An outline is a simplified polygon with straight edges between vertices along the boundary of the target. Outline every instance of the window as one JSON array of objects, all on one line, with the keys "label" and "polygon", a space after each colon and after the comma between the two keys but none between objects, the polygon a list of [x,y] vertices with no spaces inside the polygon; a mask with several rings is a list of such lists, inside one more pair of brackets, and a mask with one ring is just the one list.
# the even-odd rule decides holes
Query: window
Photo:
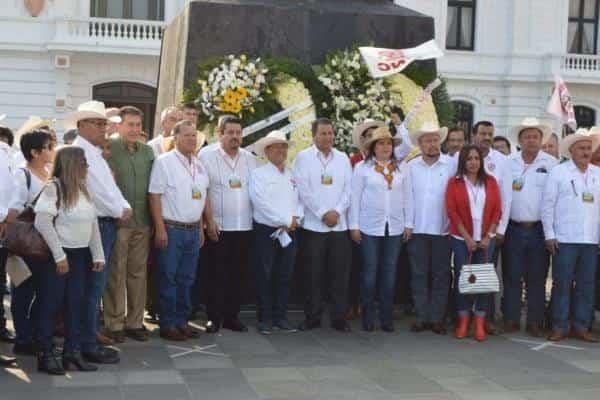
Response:
[{"label": "window", "polygon": [[598,24],[599,10],[600,0],[569,0],[568,41],[568,52],[576,54],[596,54],[597,48]]},{"label": "window", "polygon": [[476,0],[448,0],[447,28],[446,49],[467,50],[474,50],[475,18],[476,4]]},{"label": "window", "polygon": [[90,13],[92,17],[108,18],[129,19],[152,20],[164,20],[164,8],[165,0],[91,0],[91,11]]},{"label": "window", "polygon": [[451,101],[455,111],[454,124],[464,129],[467,134],[467,138],[471,136],[474,116],[474,107],[471,103],[464,101]]},{"label": "window", "polygon": [[596,125],[596,111],[590,107],[582,106],[575,106],[574,109],[576,122],[578,127],[583,128],[589,128]]}]

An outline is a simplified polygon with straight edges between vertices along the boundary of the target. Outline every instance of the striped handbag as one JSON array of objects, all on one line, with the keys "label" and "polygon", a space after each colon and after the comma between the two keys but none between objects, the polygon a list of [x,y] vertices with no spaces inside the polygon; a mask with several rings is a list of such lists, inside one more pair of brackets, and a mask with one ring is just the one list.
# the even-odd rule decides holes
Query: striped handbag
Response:
[{"label": "striped handbag", "polygon": [[471,264],[469,263],[462,266],[458,284],[459,286],[459,292],[462,294],[478,294],[495,293],[499,292],[499,280],[493,263]]}]

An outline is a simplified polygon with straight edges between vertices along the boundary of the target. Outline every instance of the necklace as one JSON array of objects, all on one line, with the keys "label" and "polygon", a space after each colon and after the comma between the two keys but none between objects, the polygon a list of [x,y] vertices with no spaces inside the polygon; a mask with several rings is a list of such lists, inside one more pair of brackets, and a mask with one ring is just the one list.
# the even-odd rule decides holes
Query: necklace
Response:
[{"label": "necklace", "polygon": [[[383,175],[384,178],[387,183],[388,187],[388,190],[392,190],[393,174],[394,171],[396,171],[396,167],[395,163],[389,162],[388,162],[386,166],[382,165],[378,162],[376,162],[375,167],[375,171]],[[386,170],[388,171],[386,174]]]}]

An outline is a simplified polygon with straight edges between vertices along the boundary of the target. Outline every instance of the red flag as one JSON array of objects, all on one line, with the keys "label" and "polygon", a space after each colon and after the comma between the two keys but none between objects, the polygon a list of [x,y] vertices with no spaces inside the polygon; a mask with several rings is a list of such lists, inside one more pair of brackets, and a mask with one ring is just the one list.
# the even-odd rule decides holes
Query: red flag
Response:
[{"label": "red flag", "polygon": [[562,78],[558,74],[555,78],[555,87],[552,95],[547,107],[547,112],[557,117],[560,122],[569,126],[571,129],[576,130],[577,126],[572,100],[567,87]]}]

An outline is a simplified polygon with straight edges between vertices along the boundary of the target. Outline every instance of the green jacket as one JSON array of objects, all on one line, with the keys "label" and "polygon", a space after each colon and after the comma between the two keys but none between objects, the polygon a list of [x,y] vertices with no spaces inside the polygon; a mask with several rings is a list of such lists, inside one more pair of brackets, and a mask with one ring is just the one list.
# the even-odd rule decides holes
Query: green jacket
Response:
[{"label": "green jacket", "polygon": [[126,226],[132,228],[150,227],[151,220],[150,217],[148,200],[147,196],[152,166],[154,159],[154,153],[151,147],[140,142],[136,143],[136,152],[130,153],[121,139],[122,138],[110,139],[110,149],[111,153],[108,162],[115,176],[116,182],[123,195],[132,207],[133,217]]}]

